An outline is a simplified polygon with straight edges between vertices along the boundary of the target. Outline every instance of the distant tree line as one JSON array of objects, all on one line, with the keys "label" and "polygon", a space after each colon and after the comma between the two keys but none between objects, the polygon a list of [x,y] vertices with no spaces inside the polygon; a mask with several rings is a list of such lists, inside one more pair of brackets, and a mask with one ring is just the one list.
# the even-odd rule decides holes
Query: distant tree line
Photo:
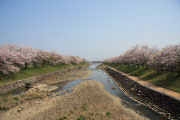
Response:
[{"label": "distant tree line", "polygon": [[104,60],[104,63],[112,63],[128,65],[134,66],[138,66],[138,67],[142,66],[145,68],[149,68],[147,67],[153,68],[157,70],[177,71],[180,71],[180,44],[178,45],[173,45],[167,46],[160,50],[155,47],[149,47],[146,45],[137,45],[128,50],[123,54],[119,56],[107,59]]},{"label": "distant tree line", "polygon": [[21,46],[11,45],[6,45],[4,46],[0,46],[0,74],[2,74],[2,75],[15,73],[21,70],[22,69],[26,69],[30,67],[34,67],[50,65],[54,65],[69,64],[77,64],[82,63],[87,61],[83,58],[77,57],[79,56],[62,55],[55,52],[50,52],[32,48],[32,47]]}]

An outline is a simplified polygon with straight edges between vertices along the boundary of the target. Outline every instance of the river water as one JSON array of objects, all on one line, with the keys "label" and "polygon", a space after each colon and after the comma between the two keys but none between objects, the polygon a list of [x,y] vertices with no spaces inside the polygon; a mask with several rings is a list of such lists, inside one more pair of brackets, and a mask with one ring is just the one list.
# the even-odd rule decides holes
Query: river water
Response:
[{"label": "river water", "polygon": [[[100,63],[93,63],[88,69],[92,70],[93,73],[86,79],[77,79],[69,82],[63,83],[63,88],[62,86],[62,82],[55,84],[55,85],[59,87],[55,90],[51,92],[56,93],[60,92],[61,93],[56,95],[63,95],[72,92],[73,90],[72,88],[77,85],[84,81],[91,80],[95,80],[103,84],[105,89],[113,95],[119,97],[122,101],[125,106],[125,107],[129,108],[133,110],[142,116],[143,116],[151,120],[166,120],[166,118],[165,118],[156,112],[152,110],[144,105],[134,100],[128,96],[120,89],[118,84],[115,82],[113,78],[104,71],[100,69],[97,68],[98,65],[100,65]],[[25,90],[27,89],[21,88],[9,93],[12,95],[19,95],[27,91]],[[61,91],[65,91],[66,92],[61,92]]]},{"label": "river water", "polygon": [[[71,89],[71,90],[65,93],[61,93],[61,95],[65,94],[69,92],[72,92],[72,90],[71,88],[79,84],[84,81],[91,80],[95,80],[103,84],[105,89],[113,95],[119,97],[123,102],[126,107],[131,109],[135,111],[140,114],[140,115],[145,117],[151,120],[165,120],[165,118],[161,116],[161,115],[154,111],[142,104],[136,101],[129,97],[120,89],[118,84],[113,80],[113,78],[104,71],[96,67],[101,64],[97,63],[93,63],[88,69],[92,70],[94,72],[86,79],[77,79],[68,83],[62,87],[59,88],[52,92],[58,92],[64,90]],[[59,84],[61,84],[60,82]],[[58,85],[57,83],[56,85]]]}]

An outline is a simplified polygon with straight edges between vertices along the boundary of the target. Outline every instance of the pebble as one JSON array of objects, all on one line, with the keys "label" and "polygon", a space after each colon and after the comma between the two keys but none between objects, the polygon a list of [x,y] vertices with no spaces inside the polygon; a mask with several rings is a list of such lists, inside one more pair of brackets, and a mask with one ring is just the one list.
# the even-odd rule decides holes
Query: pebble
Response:
[{"label": "pebble", "polygon": [[116,90],[117,88],[116,87],[112,87],[111,89]]},{"label": "pebble", "polygon": [[141,114],[141,112],[139,111],[135,111],[139,114]]},{"label": "pebble", "polygon": [[111,82],[109,79],[107,82]]}]

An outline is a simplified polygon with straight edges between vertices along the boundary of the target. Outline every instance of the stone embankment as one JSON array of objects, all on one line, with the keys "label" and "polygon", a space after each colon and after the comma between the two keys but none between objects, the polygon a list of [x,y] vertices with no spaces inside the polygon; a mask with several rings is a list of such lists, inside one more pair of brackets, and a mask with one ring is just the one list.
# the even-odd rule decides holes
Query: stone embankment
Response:
[{"label": "stone embankment", "polygon": [[149,107],[153,109],[164,116],[170,119],[172,119],[171,118],[180,120],[180,94],[157,86],[153,84],[141,80],[136,77],[128,75],[113,68],[106,66],[105,69],[120,85],[129,95],[136,99],[140,101]]},{"label": "stone embankment", "polygon": [[65,69],[54,72],[41,75],[25,79],[21,80],[19,80],[12,82],[4,84],[1,84],[0,87],[0,95],[2,95],[6,93],[10,92],[17,89],[18,88],[25,87],[26,85],[26,83],[34,83],[38,81],[44,80],[48,77],[54,76],[57,75],[68,72],[69,71],[75,70],[78,69],[82,69],[82,67],[75,67],[73,68]]}]

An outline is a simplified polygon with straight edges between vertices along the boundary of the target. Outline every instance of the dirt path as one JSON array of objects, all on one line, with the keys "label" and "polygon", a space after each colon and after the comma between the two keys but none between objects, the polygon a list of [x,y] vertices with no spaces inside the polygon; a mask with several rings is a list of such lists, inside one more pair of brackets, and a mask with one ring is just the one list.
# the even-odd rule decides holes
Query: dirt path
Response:
[{"label": "dirt path", "polygon": [[161,87],[153,84],[146,81],[144,81],[141,79],[134,76],[132,76],[123,72],[119,71],[114,68],[104,65],[104,68],[107,67],[114,70],[115,71],[116,71],[123,75],[128,77],[130,79],[136,81],[136,82],[149,88],[157,91],[161,93],[163,93],[169,96],[171,96],[179,100],[180,100],[180,93],[174,91],[164,88]]},{"label": "dirt path", "polygon": [[73,92],[62,96],[59,96],[49,97],[43,100],[36,100],[22,104],[11,109],[2,114],[0,118],[2,120],[138,120],[144,119],[146,118],[141,117],[135,112],[129,109],[125,108],[120,99],[110,94],[110,93],[106,91],[101,83],[91,80],[90,81],[86,81],[81,83],[77,86],[75,87]]}]

